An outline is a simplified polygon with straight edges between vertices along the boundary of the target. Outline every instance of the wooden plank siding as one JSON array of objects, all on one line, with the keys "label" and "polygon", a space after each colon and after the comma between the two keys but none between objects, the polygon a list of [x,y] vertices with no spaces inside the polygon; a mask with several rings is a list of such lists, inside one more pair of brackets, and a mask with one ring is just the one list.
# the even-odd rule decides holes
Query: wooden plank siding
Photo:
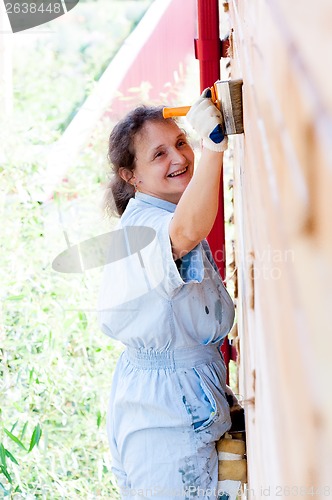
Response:
[{"label": "wooden plank siding", "polygon": [[238,268],[238,293],[237,306],[240,348],[240,391],[244,397],[246,413],[249,485],[250,498],[287,496],[291,498],[324,498],[332,494],[332,400],[330,387],[332,379],[332,320],[332,242],[331,219],[332,193],[332,67],[331,63],[332,21],[332,3],[328,0],[320,0],[315,3],[304,0],[229,0],[229,11],[232,39],[231,78],[243,78],[243,99],[245,135],[234,137],[234,202],[236,237],[236,264]]}]

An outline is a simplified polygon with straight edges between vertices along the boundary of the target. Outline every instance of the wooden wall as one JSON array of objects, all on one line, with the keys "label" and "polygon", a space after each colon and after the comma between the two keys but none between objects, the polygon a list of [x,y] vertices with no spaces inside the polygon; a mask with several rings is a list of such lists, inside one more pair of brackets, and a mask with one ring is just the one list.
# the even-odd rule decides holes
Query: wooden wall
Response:
[{"label": "wooden wall", "polygon": [[250,498],[325,498],[332,495],[332,231],[331,225],[332,197],[332,4],[330,0],[229,0],[229,13],[233,39],[232,78],[244,78],[243,93],[245,134],[234,138],[234,192],[236,239],[236,263],[238,267],[238,294],[237,304],[240,347],[240,391],[245,399],[246,415]]}]

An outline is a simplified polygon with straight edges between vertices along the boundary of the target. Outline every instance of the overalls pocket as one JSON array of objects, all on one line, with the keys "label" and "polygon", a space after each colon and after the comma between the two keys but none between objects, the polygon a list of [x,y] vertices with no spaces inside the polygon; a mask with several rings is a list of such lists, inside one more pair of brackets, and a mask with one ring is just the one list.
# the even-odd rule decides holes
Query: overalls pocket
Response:
[{"label": "overalls pocket", "polygon": [[[223,395],[222,389],[216,388],[216,383],[219,385],[217,380],[211,379],[205,371],[207,368],[205,364],[203,367],[198,367],[192,368],[189,372],[186,370],[181,373],[178,373],[180,385],[182,393],[182,402],[186,409],[187,414],[189,414],[193,429],[197,432],[204,430],[212,424],[220,419],[220,408],[222,414],[224,404],[228,407],[227,401]],[[214,371],[211,366],[207,371]]]},{"label": "overalls pocket", "polygon": [[[206,402],[206,408],[203,414],[205,414],[205,418],[201,419],[197,419],[197,414],[196,417],[196,421],[193,422],[194,429],[197,432],[204,430],[211,425],[216,421],[219,420],[220,416],[215,396],[209,380],[204,373],[199,367],[193,368],[193,369],[199,379],[199,383],[202,391],[203,391]],[[209,415],[207,418],[207,409],[209,411]]]},{"label": "overalls pocket", "polygon": [[225,394],[224,387],[226,387],[224,379],[223,367],[214,362],[209,364],[199,364],[189,370],[185,369],[177,370],[177,374],[181,392],[182,404],[190,418],[192,427],[196,433],[205,430],[213,424],[218,422],[220,428],[227,430],[231,426],[229,406]]},{"label": "overalls pocket", "polygon": [[220,367],[213,364],[209,365],[203,365],[197,366],[193,369],[198,379],[206,401],[210,409],[210,414],[206,415],[205,419],[200,419],[194,426],[195,432],[204,430],[212,424],[218,422],[219,427],[226,430],[231,426],[230,409],[226,397],[224,387],[225,382],[222,373],[219,369]]}]

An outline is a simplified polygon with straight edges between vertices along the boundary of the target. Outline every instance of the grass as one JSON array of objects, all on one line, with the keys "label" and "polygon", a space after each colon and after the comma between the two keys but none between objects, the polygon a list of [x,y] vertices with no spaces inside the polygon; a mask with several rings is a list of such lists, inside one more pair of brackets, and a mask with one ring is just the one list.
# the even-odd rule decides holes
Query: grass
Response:
[{"label": "grass", "polygon": [[[66,239],[72,244],[109,230],[112,224],[103,217],[100,206],[107,168],[106,155],[108,133],[113,125],[108,117],[98,123],[90,142],[67,173],[67,178],[49,202],[40,205],[31,195],[35,175],[44,169],[43,162],[26,154],[32,143],[49,144],[60,135],[64,124],[75,111],[79,94],[77,88],[67,88],[63,82],[71,80],[69,73],[64,69],[65,80],[55,78],[64,64],[74,72],[72,76],[81,74],[73,62],[74,52],[66,58],[65,52],[57,54],[36,34],[39,46],[29,61],[23,61],[22,54],[16,56],[15,111],[13,118],[4,124],[2,140],[5,145],[0,170],[2,189],[0,209],[2,224],[0,279],[3,287],[1,291],[2,304],[0,329],[1,420],[0,427],[0,497],[19,499],[118,499],[119,495],[113,474],[106,433],[106,412],[114,367],[123,347],[120,343],[103,335],[98,328],[95,307],[101,273],[100,268],[81,275],[59,274],[52,270],[51,261],[66,248]],[[161,98],[175,105],[195,100],[191,82],[198,79],[197,62],[191,60],[179,75],[178,84],[163,90]],[[83,50],[77,39],[76,57],[86,64],[86,79],[81,80],[82,99],[106,62],[91,70],[92,61],[98,59],[99,44]],[[94,19],[88,19],[88,9],[93,7],[87,2],[82,4],[85,17],[78,29],[91,22],[91,31],[104,20],[106,25],[110,19],[100,14]],[[36,71],[44,50],[53,54],[40,78],[36,78]],[[52,41],[53,45],[64,43],[65,37]],[[59,86],[55,92],[50,77]],[[128,6],[140,2],[122,2]],[[64,24],[58,32],[64,34]],[[137,89],[137,101],[142,97]]]},{"label": "grass", "polygon": [[[27,187],[29,174],[14,169],[12,175],[7,177],[9,186],[21,184],[20,193],[6,198],[2,208],[2,220],[6,221],[3,231],[1,280],[4,286],[2,294],[1,369],[2,386],[0,390],[2,439],[4,446],[16,459],[18,466],[8,458],[2,465],[11,475],[1,482],[6,490],[10,490],[10,479],[12,486],[12,498],[118,498],[111,474],[105,426],[105,415],[112,374],[121,347],[100,333],[93,309],[99,275],[61,275],[51,270],[51,261],[66,246],[58,218],[59,211],[65,213],[74,207],[68,191],[58,193],[56,199],[45,206],[30,199]],[[39,444],[28,453],[18,442],[14,442],[4,430],[8,430],[29,450],[33,431],[39,424],[42,434]],[[81,182],[89,183],[89,177],[82,177]]]},{"label": "grass", "polygon": [[94,309],[101,270],[85,275],[62,275],[52,271],[51,262],[66,246],[65,233],[74,242],[110,227],[96,207],[96,197],[101,197],[101,182],[104,172],[108,129],[99,124],[90,144],[77,160],[68,179],[48,203],[40,204],[31,195],[35,176],[45,168],[41,160],[29,153],[33,144],[49,144],[59,137],[80,103],[98,78],[122,39],[128,34],[150,2],[113,2],[100,0],[97,9],[94,2],[83,3],[62,19],[41,27],[33,34],[22,34],[15,38],[14,59],[14,112],[12,117],[1,123],[3,149],[0,170],[2,189],[0,201],[2,226],[1,251],[1,291],[0,370],[1,374],[0,479],[0,498],[31,499],[120,498],[111,472],[105,417],[114,366],[123,346],[101,334]]},{"label": "grass", "polygon": [[33,29],[16,34],[13,38],[13,85],[15,104],[16,127],[34,144],[47,144],[59,138],[115,54],[118,48],[135,26],[152,0],[99,0],[84,2],[80,1],[78,5],[67,14],[56,20]]}]

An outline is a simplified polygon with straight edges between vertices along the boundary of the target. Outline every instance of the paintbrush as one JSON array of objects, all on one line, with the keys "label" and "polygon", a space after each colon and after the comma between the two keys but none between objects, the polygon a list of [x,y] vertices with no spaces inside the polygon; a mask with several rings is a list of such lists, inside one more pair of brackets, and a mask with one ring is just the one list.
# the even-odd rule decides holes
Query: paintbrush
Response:
[{"label": "paintbrush", "polygon": [[[240,79],[235,80],[217,81],[210,89],[212,94],[211,98],[214,103],[222,113],[225,128],[225,132],[227,135],[236,134],[240,134],[244,132],[243,123],[242,90],[243,81]],[[191,106],[184,106],[180,107],[167,107],[163,108],[163,114],[164,118],[167,118],[179,116],[185,116],[188,112]]]}]

